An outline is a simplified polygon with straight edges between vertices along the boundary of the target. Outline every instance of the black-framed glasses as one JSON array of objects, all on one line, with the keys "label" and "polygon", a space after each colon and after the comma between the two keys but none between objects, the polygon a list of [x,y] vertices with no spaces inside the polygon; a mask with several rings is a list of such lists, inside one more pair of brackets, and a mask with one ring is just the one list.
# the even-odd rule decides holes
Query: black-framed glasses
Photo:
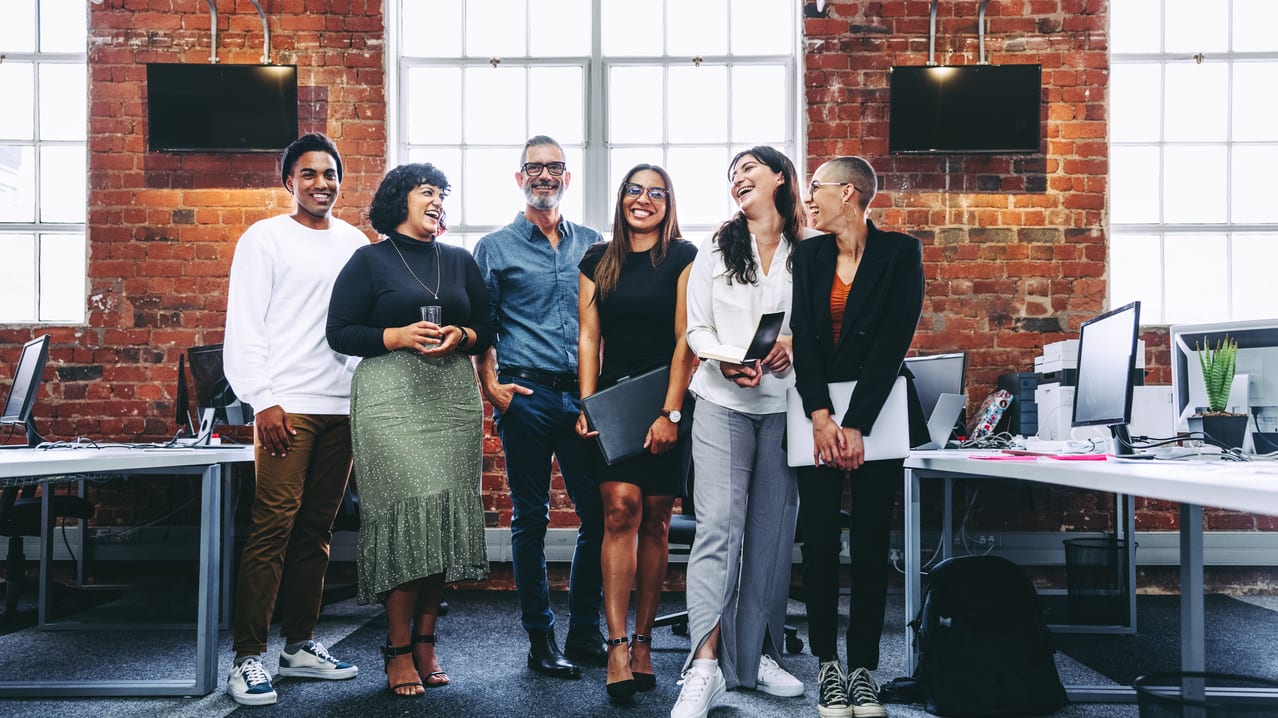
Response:
[{"label": "black-framed glasses", "polygon": [[551,162],[547,163],[535,162],[526,162],[521,166],[521,170],[526,176],[533,177],[539,176],[545,170],[552,176],[562,176],[566,169],[566,162]]},{"label": "black-framed glasses", "polygon": [[667,200],[669,196],[669,190],[659,187],[650,187],[646,188],[636,183],[626,183],[623,188],[623,194],[627,197],[637,197],[646,191],[648,197],[654,201],[663,202]]},{"label": "black-framed glasses", "polygon": [[808,187],[808,193],[811,197],[821,186],[852,186],[855,190],[860,191],[860,189],[850,182],[821,182],[816,180],[812,180]]}]

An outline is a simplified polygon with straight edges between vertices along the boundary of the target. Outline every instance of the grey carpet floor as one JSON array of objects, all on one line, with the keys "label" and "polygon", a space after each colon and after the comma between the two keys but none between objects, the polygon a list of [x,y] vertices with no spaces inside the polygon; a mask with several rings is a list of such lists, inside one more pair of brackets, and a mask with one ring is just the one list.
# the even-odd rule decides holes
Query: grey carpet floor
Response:
[{"label": "grey carpet floor", "polygon": [[[680,688],[675,684],[688,647],[688,639],[661,628],[653,633],[658,687],[640,696],[632,706],[611,705],[604,692],[605,669],[590,667],[579,681],[546,678],[530,673],[524,665],[527,641],[519,627],[516,598],[509,592],[450,593],[451,610],[439,627],[441,660],[454,682],[414,700],[387,695],[378,647],[385,641],[382,609],[342,601],[325,606],[317,637],[338,657],[358,663],[362,672],[353,680],[334,682],[278,679],[279,704],[254,708],[237,706],[220,690],[201,698],[0,699],[0,716],[64,718],[68,715],[91,715],[97,718],[160,716],[345,716],[365,718],[388,716],[460,716],[559,717],[616,716],[642,718],[667,716]],[[193,670],[193,634],[188,631],[43,631],[27,628],[0,636],[0,675],[9,678],[55,675],[64,678],[180,676]],[[785,667],[809,685],[805,697],[777,698],[752,691],[729,691],[722,705],[711,712],[711,718],[815,715],[815,658],[806,653],[785,656]],[[905,674],[903,599],[897,594],[889,599],[879,679],[883,682]],[[1135,705],[1075,704],[1058,711],[1054,718],[1136,718]],[[1111,683],[1103,674],[1063,652],[1057,656],[1064,682],[1095,685]],[[921,706],[891,705],[888,713],[895,718],[919,718],[928,715]],[[802,604],[791,602],[789,612],[806,640]],[[229,635],[223,633],[220,674],[225,677],[230,657]],[[667,595],[661,608],[672,611],[682,608],[683,595]],[[274,669],[280,647],[276,640],[265,664]],[[565,596],[555,595],[555,610],[566,616]]]}]

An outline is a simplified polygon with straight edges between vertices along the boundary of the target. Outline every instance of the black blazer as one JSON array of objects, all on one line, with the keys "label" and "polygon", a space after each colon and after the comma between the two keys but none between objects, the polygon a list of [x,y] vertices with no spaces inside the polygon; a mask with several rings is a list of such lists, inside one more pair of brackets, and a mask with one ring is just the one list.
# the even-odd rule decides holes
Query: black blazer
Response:
[{"label": "black blazer", "polygon": [[[840,419],[841,426],[858,429],[867,436],[899,375],[912,378],[903,364],[921,315],[924,284],[921,241],[903,233],[881,231],[871,222],[863,256],[848,296],[838,343],[834,344],[829,302],[836,267],[838,250],[835,235],[824,235],[799,241],[794,256],[793,299],[791,321],[796,382],[807,416],[820,409],[832,410],[827,383],[858,380],[847,413]],[[910,391],[911,434],[926,433],[916,392]]]}]

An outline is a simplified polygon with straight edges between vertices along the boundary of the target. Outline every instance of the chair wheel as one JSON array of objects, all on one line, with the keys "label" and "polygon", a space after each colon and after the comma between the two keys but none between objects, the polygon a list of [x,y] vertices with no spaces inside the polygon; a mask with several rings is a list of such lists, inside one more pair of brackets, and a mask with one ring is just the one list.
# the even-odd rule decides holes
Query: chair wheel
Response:
[{"label": "chair wheel", "polygon": [[801,653],[804,647],[804,641],[796,636],[787,636],[784,641],[784,644],[786,652],[792,654],[797,654]]},{"label": "chair wheel", "polygon": [[678,623],[671,625],[671,630],[674,635],[685,636],[689,635],[689,630],[687,622],[683,623]]},{"label": "chair wheel", "polygon": [[446,601],[440,601],[437,616],[442,617],[447,615],[449,611],[449,603]]}]

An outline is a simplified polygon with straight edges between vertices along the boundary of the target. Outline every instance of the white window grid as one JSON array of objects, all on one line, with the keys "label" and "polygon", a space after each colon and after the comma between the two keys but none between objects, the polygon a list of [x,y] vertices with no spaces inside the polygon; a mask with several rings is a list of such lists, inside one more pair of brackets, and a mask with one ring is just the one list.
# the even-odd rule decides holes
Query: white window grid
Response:
[{"label": "white window grid", "polygon": [[[712,170],[721,188],[722,208],[712,221],[688,221],[684,185],[677,173],[671,171],[680,199],[680,225],[686,238],[697,242],[734,211],[727,189],[727,159],[755,144],[768,144],[786,153],[803,174],[803,166],[798,160],[804,143],[801,93],[801,4],[774,0],[792,8],[788,54],[736,54],[676,55],[669,52],[668,38],[662,35],[662,54],[610,56],[602,53],[602,0],[590,0],[590,55],[534,56],[528,53],[491,57],[487,54],[469,55],[464,32],[459,57],[410,57],[402,52],[402,3],[415,3],[421,0],[396,0],[387,4],[388,82],[388,168],[408,161],[434,161],[435,154],[465,158],[470,150],[495,150],[508,157],[509,172],[498,180],[506,185],[491,193],[494,198],[515,187],[513,178],[524,140],[511,144],[470,143],[465,138],[459,143],[427,144],[408,141],[410,90],[408,78],[414,68],[462,68],[463,84],[466,69],[491,67],[512,68],[578,67],[583,77],[582,117],[583,137],[575,143],[530,125],[523,137],[548,133],[563,145],[573,179],[565,203],[565,217],[610,235],[616,184],[632,162],[613,163],[614,155],[643,152],[642,161],[670,168],[671,151],[717,150],[724,160]],[[668,114],[663,111],[659,142],[613,142],[609,136],[609,74],[613,68],[637,67],[662,69],[662,86],[651,96],[664,105],[669,95],[669,70],[675,67],[724,68],[730,78],[735,67],[783,67],[785,79],[784,97],[765,97],[761,101],[784,103],[784,135],[767,141],[733,142],[733,113],[728,111],[722,142],[682,142],[669,139]],[[468,221],[460,192],[470,180],[468,163],[464,160],[453,167],[443,167],[455,192],[449,207],[449,231],[442,239],[471,249],[480,237],[505,225],[522,207],[522,200],[472,198],[468,201],[501,202],[501,223]],[[522,5],[524,13],[533,13],[540,0],[505,0],[503,6]],[[684,0],[656,0],[645,7],[645,13],[665,8]],[[525,24],[525,48],[532,46],[532,23]],[[731,109],[735,89],[729,81],[727,104]],[[581,206],[572,208],[568,198],[575,192]],[[727,2],[728,13],[745,4]]]},{"label": "white window grid", "polygon": [[[0,253],[11,258],[18,256],[29,259],[0,265],[0,278],[7,274],[6,283],[11,285],[29,282],[34,291],[28,301],[6,302],[9,306],[0,309],[0,324],[82,324],[85,319],[87,287],[87,222],[44,221],[42,209],[45,192],[80,193],[87,208],[87,186],[46,188],[43,163],[46,148],[71,148],[86,152],[87,140],[48,139],[42,136],[41,112],[53,102],[43,102],[39,68],[52,65],[79,65],[87,68],[87,52],[44,51],[40,28],[43,14],[57,11],[56,4],[35,2],[30,11],[34,13],[34,51],[16,51],[0,47],[0,58],[5,63],[30,64],[33,68],[32,139],[0,139],[0,152],[16,154],[28,151],[32,154],[34,174],[29,190],[34,198],[35,214],[29,221],[0,221]],[[81,281],[65,291],[44,292],[46,277],[59,272],[77,273]],[[8,173],[0,172],[0,182],[15,181]],[[88,105],[87,83],[83,95]],[[87,48],[87,30],[83,45]],[[77,254],[67,255],[68,248]],[[87,5],[83,10],[87,17]]]},{"label": "white window grid", "polygon": [[[1215,48],[1198,52],[1167,51],[1167,0],[1154,0],[1140,4],[1159,24],[1160,48],[1142,52],[1111,52],[1111,68],[1137,64],[1158,66],[1158,95],[1165,103],[1158,113],[1157,140],[1134,141],[1110,138],[1111,150],[1144,149],[1155,159],[1158,182],[1145,190],[1156,194],[1157,215],[1145,221],[1111,221],[1109,230],[1111,241],[1110,306],[1119,306],[1134,300],[1142,300],[1142,323],[1149,325],[1256,318],[1278,316],[1278,306],[1262,297],[1268,293],[1256,284],[1258,267],[1248,266],[1240,253],[1240,247],[1270,246],[1265,255],[1278,257],[1278,221],[1236,221],[1235,153],[1259,149],[1278,149],[1278,139],[1235,138],[1235,92],[1271,92],[1273,87],[1238,87],[1235,82],[1235,67],[1247,63],[1278,61],[1278,39],[1271,50],[1234,51],[1234,23],[1244,21],[1235,12],[1235,0],[1201,7],[1203,12],[1226,17],[1229,49]],[[1224,140],[1183,140],[1167,138],[1166,101],[1169,85],[1168,69],[1175,66],[1225,70]],[[1168,209],[1182,216],[1186,210],[1167,198],[1168,182],[1196,182],[1196,177],[1171,177],[1166,174],[1168,151],[1218,150],[1224,158],[1223,189],[1224,217],[1218,221],[1168,218]],[[1206,289],[1183,277],[1186,265],[1219,279]],[[1115,268],[1124,253],[1126,276],[1115,277]],[[1110,205],[1110,215],[1124,215],[1127,208]],[[1136,273],[1142,276],[1143,290],[1134,279]],[[1115,0],[1117,4],[1131,4],[1134,0]],[[1126,242],[1128,251],[1115,249]]]}]

